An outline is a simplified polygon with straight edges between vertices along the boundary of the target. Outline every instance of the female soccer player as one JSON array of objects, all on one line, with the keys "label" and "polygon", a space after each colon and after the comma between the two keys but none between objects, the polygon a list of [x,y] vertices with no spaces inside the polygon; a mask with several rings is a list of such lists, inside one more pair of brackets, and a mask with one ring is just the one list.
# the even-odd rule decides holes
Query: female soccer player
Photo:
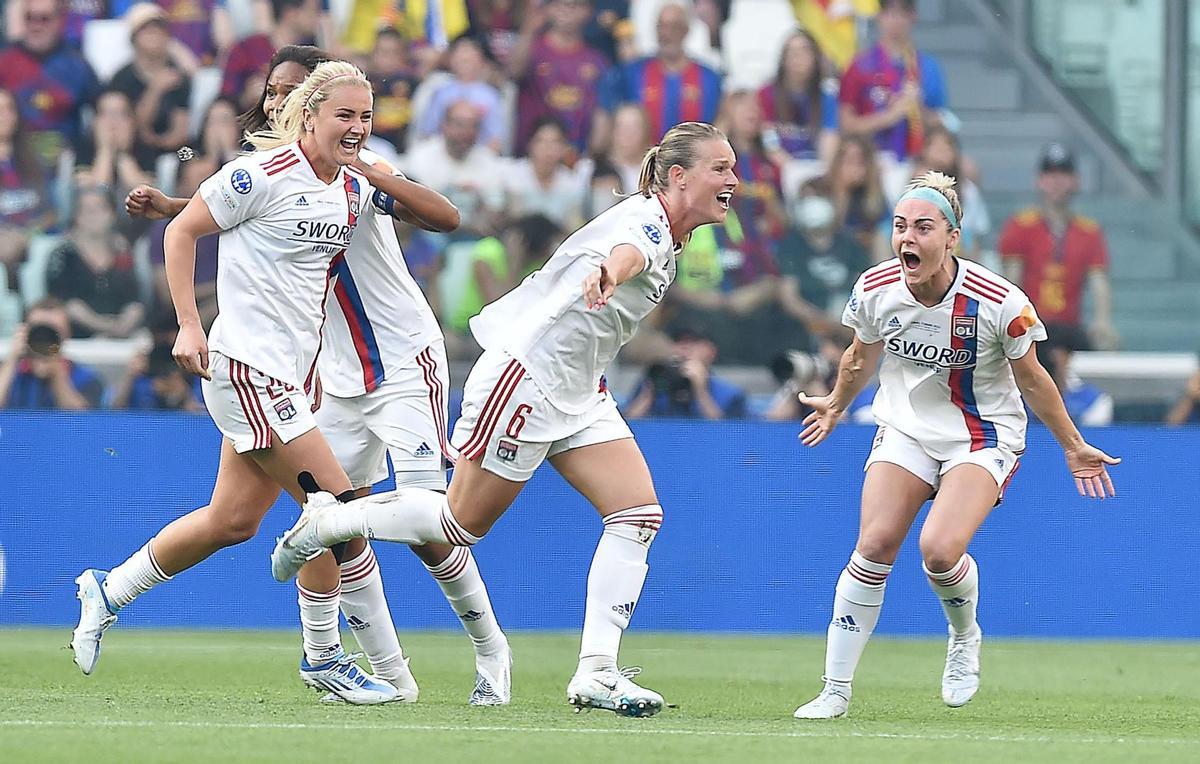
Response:
[{"label": "female soccer player", "polygon": [[[76,661],[86,675],[94,669],[103,631],[116,620],[116,612],[142,593],[222,549],[250,538],[282,488],[303,502],[302,481],[326,485],[345,499],[352,496],[351,483],[316,426],[305,393],[315,365],[330,260],[348,246],[364,199],[374,192],[366,177],[350,168],[369,133],[373,99],[367,78],[351,64],[327,63],[318,66],[283,108],[275,128],[248,136],[260,151],[233,160],[207,181],[166,230],[164,241],[168,282],[181,329],[173,352],[181,367],[204,378],[205,402],[224,438],[217,481],[210,504],[173,522],[112,573],[89,569],[78,577],[81,618],[72,640]],[[305,682],[356,702],[384,702],[401,698],[397,687],[364,674],[342,650],[337,629],[338,569],[328,555],[305,572],[301,586],[314,595],[307,611],[302,597],[302,618],[309,628],[300,673]],[[221,311],[211,331],[212,354],[199,322],[192,281],[196,239],[219,231],[222,256],[217,279]],[[320,617],[332,601],[333,619]]]},{"label": "female soccer player", "polygon": [[[398,486],[414,485],[445,492],[446,482],[443,458],[454,461],[446,439],[448,377],[444,342],[434,314],[406,267],[392,222],[392,215],[429,230],[451,230],[458,225],[458,211],[440,194],[404,179],[394,180],[404,185],[402,197],[378,192],[362,210],[357,231],[344,255],[333,260],[333,287],[324,328],[317,380],[317,423],[360,496],[369,493],[371,485],[387,477],[386,457],[390,451]],[[439,585],[472,640],[476,655],[477,678],[469,702],[475,706],[509,703],[511,653],[491,607],[490,598],[470,549],[435,543],[413,548]],[[415,700],[417,692],[394,629],[374,555],[364,543],[341,562],[341,609],[370,662],[374,675],[398,685],[407,700]],[[328,54],[308,46],[285,46],[276,53],[262,101],[242,121],[249,132],[271,124],[280,104]],[[154,188],[141,187],[130,194],[126,207],[132,216],[171,217],[185,206],[187,199],[170,199]],[[363,172],[372,173],[371,164],[390,174],[392,170],[372,152],[360,150]],[[336,619],[337,604],[314,598],[301,586],[299,598],[323,602],[326,611],[320,620]]]},{"label": "female soccer player", "polygon": [[979,584],[978,567],[966,548],[1015,473],[1024,448],[1026,421],[1023,399],[1060,442],[1080,494],[1100,498],[1116,494],[1105,466],[1120,462],[1086,443],[1068,416],[1053,380],[1039,363],[1032,344],[1047,337],[1027,297],[1015,286],[980,265],[952,256],[960,237],[961,209],[952,178],[932,170],[911,183],[894,208],[892,246],[896,258],[867,270],[856,282],[842,319],[857,335],[841,360],[836,388],[828,396],[799,398],[813,409],[799,438],[810,447],[826,439],[883,358],[874,410],[879,428],[866,464],[859,538],[850,561],[838,580],[828,638],[823,691],[795,712],[795,718],[816,719],[843,717],[848,708],[854,671],[879,616],[887,578],[904,538],[926,499],[935,498],[921,532],[920,547],[927,577],[948,618],[950,638],[942,685],[943,702],[954,708],[966,704],[978,690],[981,631],[976,619]]},{"label": "female soccer player", "polygon": [[447,496],[417,488],[365,499],[328,512],[334,497],[322,493],[311,497],[298,524],[280,540],[272,557],[273,575],[282,582],[325,547],[362,536],[406,543],[442,542],[466,547],[478,542],[512,503],[540,463],[546,459],[597,508],[605,526],[590,569],[579,666],[567,689],[568,700],[579,708],[602,708],[637,717],[661,711],[662,695],[634,684],[616,665],[620,639],[635,608],[647,572],[647,552],[661,524],[662,514],[647,465],[605,385],[603,370],[664,295],[676,273],[676,256],[695,227],[724,220],[738,181],[733,171],[735,155],[724,135],[710,124],[684,123],[674,127],[645,155],[637,194],[618,203],[570,236],[543,267],[471,321],[472,332],[485,350],[466,381],[462,414],[452,439],[461,454]]}]

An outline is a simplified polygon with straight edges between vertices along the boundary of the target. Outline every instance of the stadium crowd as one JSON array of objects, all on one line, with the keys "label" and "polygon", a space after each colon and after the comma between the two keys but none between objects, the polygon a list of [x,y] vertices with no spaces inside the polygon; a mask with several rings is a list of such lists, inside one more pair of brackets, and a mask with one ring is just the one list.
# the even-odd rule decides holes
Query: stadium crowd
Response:
[{"label": "stadium crowd", "polygon": [[[281,44],[315,44],[362,67],[375,88],[373,149],[415,179],[447,195],[462,212],[462,227],[444,236],[398,226],[408,264],[441,320],[452,360],[478,355],[466,321],[543,264],[568,232],[635,189],[641,155],[676,121],[710,121],[724,129],[738,155],[740,186],[726,224],[698,230],[683,252],[675,286],[621,359],[647,369],[635,389],[620,391],[630,416],[760,417],[791,420],[802,414],[793,392],[821,393],[849,336],[839,320],[845,298],[860,271],[890,255],[890,210],[911,176],[933,168],[958,177],[964,210],[962,255],[1000,268],[1030,295],[1050,330],[1059,383],[1082,424],[1112,421],[1112,400],[1072,376],[1067,365],[1073,350],[1114,347],[1104,236],[1099,224],[1070,210],[1078,184],[1069,147],[1049,145],[1031,176],[1039,195],[994,234],[982,193],[986,185],[961,144],[938,60],[914,46],[913,29],[919,22],[915,0],[485,0],[346,0],[330,3],[313,0],[8,0],[0,25],[0,334],[13,336],[0,370],[0,406],[11,408],[201,408],[194,386],[169,360],[175,325],[163,269],[163,221],[131,220],[121,209],[126,193],[143,183],[183,197],[243,148],[236,117],[259,101],[268,60]],[[65,339],[150,337],[149,351],[136,354],[119,384],[104,387],[96,374],[60,355]],[[711,369],[717,363],[769,368],[780,386],[775,398],[751,397]],[[197,295],[205,321],[215,316],[216,240],[212,236],[197,253]],[[1179,421],[1197,418],[1192,405],[1172,412]],[[1200,383],[1193,379],[1186,401],[1200,401]],[[858,415],[870,418],[868,394]],[[1090,291],[1090,322],[1081,308]]]}]

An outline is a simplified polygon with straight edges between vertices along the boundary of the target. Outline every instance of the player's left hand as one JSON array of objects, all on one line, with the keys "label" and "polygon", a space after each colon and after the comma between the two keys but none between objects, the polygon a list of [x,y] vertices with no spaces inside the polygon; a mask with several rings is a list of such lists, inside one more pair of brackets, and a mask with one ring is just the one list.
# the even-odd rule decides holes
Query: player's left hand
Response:
[{"label": "player's left hand", "polygon": [[598,309],[604,307],[615,292],[616,284],[605,265],[601,264],[598,268],[587,276],[582,283],[583,296],[588,309]]},{"label": "player's left hand", "polygon": [[1101,499],[1117,495],[1105,465],[1116,465],[1122,462],[1120,458],[1113,457],[1084,442],[1079,448],[1067,450],[1065,454],[1068,466],[1074,478],[1078,492],[1082,496]]}]

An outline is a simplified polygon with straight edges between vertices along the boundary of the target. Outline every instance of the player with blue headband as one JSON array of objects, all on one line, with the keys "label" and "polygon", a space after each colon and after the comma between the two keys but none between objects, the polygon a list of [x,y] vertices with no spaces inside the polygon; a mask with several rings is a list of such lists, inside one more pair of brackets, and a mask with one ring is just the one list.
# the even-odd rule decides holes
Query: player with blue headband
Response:
[{"label": "player with blue headband", "polygon": [[895,207],[892,225],[893,258],[868,270],[857,280],[843,315],[843,323],[855,331],[854,340],[842,358],[834,391],[825,397],[800,396],[800,402],[812,408],[800,437],[804,445],[815,446],[827,437],[868,380],[879,370],[879,389],[871,408],[880,427],[866,462],[859,535],[850,560],[838,579],[828,636],[823,688],[816,698],[795,710],[798,719],[832,719],[848,713],[854,672],[881,612],[886,584],[900,547],[924,504],[933,501],[919,536],[924,573],[948,621],[949,640],[941,687],[943,703],[953,708],[965,705],[979,690],[982,631],[977,614],[981,573],[967,547],[1016,472],[1025,447],[1026,403],[1059,441],[1080,495],[1099,498],[1115,495],[1106,467],[1120,462],[1086,443],[1069,417],[1053,380],[1038,362],[1034,344],[1047,336],[1030,300],[1019,288],[983,266],[955,256],[961,234],[962,212],[952,177],[929,171],[912,182]]}]

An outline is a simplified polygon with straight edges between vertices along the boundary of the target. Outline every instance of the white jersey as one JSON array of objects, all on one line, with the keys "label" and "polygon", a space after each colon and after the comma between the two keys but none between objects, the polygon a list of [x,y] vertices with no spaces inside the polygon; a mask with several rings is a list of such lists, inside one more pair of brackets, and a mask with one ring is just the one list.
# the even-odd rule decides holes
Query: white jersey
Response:
[{"label": "white jersey", "polygon": [[858,280],[842,316],[863,343],[884,342],[884,354],[879,375],[881,385],[872,405],[876,420],[918,441],[940,459],[968,447],[971,452],[1000,445],[1018,454],[1023,450],[1027,418],[1009,361],[1024,357],[1034,342],[1046,339],[1046,333],[1027,296],[1013,284],[978,264],[957,258],[958,270],[952,286],[939,304],[928,308],[917,301],[904,282],[900,263],[895,259],[867,270]]},{"label": "white jersey", "polygon": [[[471,332],[484,349],[504,351],[518,359],[555,407],[568,414],[579,414],[594,404],[604,370],[624,344],[634,335],[642,319],[662,300],[676,273],[675,255],[679,248],[672,240],[666,210],[658,198],[637,195],[619,202],[565,239],[545,265],[470,321]],[[594,272],[615,247],[624,244],[635,246],[645,258],[644,268],[637,276],[619,286],[605,308],[588,310],[580,286],[587,275]]]},{"label": "white jersey", "polygon": [[234,159],[201,184],[198,192],[220,228],[217,293],[220,311],[209,335],[209,348],[296,388],[308,388],[319,347],[331,258],[346,250],[357,222],[361,200],[373,192],[363,175],[343,167],[331,184],[319,180],[297,142],[274,150],[247,154]]},{"label": "white jersey", "polygon": [[[372,392],[386,379],[395,376],[429,345],[442,337],[435,315],[407,267],[396,235],[392,215],[382,205],[390,204],[378,190],[363,207],[355,233],[345,254],[336,256],[331,263],[332,289],[327,301],[328,318],[325,325],[319,365],[320,380],[324,392],[340,397],[352,397]],[[392,170],[378,155],[363,149],[359,156],[369,164],[383,163],[382,169]]]}]

